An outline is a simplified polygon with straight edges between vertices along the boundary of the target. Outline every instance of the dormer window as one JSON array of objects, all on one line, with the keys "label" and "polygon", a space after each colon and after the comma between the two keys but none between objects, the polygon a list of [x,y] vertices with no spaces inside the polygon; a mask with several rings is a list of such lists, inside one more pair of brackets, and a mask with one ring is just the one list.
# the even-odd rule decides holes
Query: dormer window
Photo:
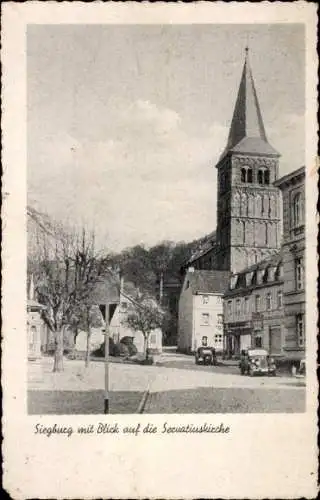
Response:
[{"label": "dormer window", "polygon": [[235,275],[231,277],[230,282],[230,289],[234,289],[235,288],[237,283],[238,275]]},{"label": "dormer window", "polygon": [[246,286],[249,287],[251,285],[253,276],[254,273],[252,272],[248,273],[246,273]]},{"label": "dormer window", "polygon": [[268,281],[271,282],[275,281],[275,277],[276,269],[275,267],[270,267],[268,270]]},{"label": "dormer window", "polygon": [[258,270],[257,273],[257,284],[262,284],[264,275],[265,274],[265,270]]}]

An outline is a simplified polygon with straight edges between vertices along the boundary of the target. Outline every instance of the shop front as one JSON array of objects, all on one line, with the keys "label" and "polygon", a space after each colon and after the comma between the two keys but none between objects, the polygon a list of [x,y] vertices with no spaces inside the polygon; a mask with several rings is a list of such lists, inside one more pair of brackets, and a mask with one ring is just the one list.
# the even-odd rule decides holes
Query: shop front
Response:
[{"label": "shop front", "polygon": [[239,322],[226,325],[225,343],[225,352],[227,358],[239,358],[242,350],[252,347],[252,330],[250,322]]}]

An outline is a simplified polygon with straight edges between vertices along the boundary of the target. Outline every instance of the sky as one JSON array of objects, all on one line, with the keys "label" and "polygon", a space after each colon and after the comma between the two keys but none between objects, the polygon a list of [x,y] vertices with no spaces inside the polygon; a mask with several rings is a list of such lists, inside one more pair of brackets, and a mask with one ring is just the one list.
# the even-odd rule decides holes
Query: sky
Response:
[{"label": "sky", "polygon": [[214,231],[216,224],[216,162],[225,147],[244,61],[245,45],[249,44],[251,65],[269,143],[281,154],[280,176],[304,165],[305,53],[303,25],[60,25],[29,25],[27,30],[28,182],[28,202],[53,217],[94,228],[99,245],[114,251],[138,244],[149,246],[164,240],[189,241]]}]

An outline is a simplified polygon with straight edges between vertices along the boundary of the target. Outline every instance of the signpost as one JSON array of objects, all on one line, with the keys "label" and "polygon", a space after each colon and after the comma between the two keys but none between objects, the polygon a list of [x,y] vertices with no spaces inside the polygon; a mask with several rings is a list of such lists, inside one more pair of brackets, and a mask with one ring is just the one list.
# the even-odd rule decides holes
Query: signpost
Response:
[{"label": "signpost", "polygon": [[106,305],[102,304],[99,305],[99,308],[102,315],[105,323],[104,337],[105,357],[104,355],[105,377],[104,403],[104,413],[107,414],[109,413],[109,304],[107,303]]},{"label": "signpost", "polygon": [[105,383],[104,404],[104,414],[108,414],[109,412],[109,306],[107,303],[106,307],[105,318],[105,359],[104,363],[105,367]]}]

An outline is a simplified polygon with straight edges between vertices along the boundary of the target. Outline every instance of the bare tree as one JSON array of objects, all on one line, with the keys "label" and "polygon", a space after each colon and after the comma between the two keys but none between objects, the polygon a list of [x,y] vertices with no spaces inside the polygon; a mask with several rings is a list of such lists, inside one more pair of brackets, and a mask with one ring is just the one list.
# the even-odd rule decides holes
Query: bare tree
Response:
[{"label": "bare tree", "polygon": [[63,336],[65,328],[71,324],[76,315],[90,305],[90,297],[97,283],[103,275],[109,259],[99,256],[95,249],[95,238],[93,232],[88,232],[83,228],[79,231],[74,228],[67,228],[61,224],[50,221],[50,225],[45,226],[46,230],[42,230],[37,236],[37,248],[36,263],[33,267],[34,271],[35,289],[39,300],[45,307],[43,314],[44,320],[54,335],[55,349],[53,371],[63,371]]},{"label": "bare tree", "polygon": [[143,334],[144,340],[144,355],[147,360],[148,358],[148,346],[150,333],[154,330],[162,327],[165,314],[161,307],[155,302],[155,300],[144,294],[137,293],[134,299],[130,299],[130,310],[124,320],[124,322],[128,327],[137,332],[139,331]]},{"label": "bare tree", "polygon": [[92,329],[102,327],[104,324],[99,307],[95,304],[94,297],[90,296],[85,303],[81,304],[73,311],[72,316],[70,320],[70,325],[74,333],[74,342],[76,343],[77,336],[80,330],[84,330],[86,333],[86,345],[85,362],[85,366],[88,367],[90,363],[90,351],[91,345],[90,345],[92,333]]}]

